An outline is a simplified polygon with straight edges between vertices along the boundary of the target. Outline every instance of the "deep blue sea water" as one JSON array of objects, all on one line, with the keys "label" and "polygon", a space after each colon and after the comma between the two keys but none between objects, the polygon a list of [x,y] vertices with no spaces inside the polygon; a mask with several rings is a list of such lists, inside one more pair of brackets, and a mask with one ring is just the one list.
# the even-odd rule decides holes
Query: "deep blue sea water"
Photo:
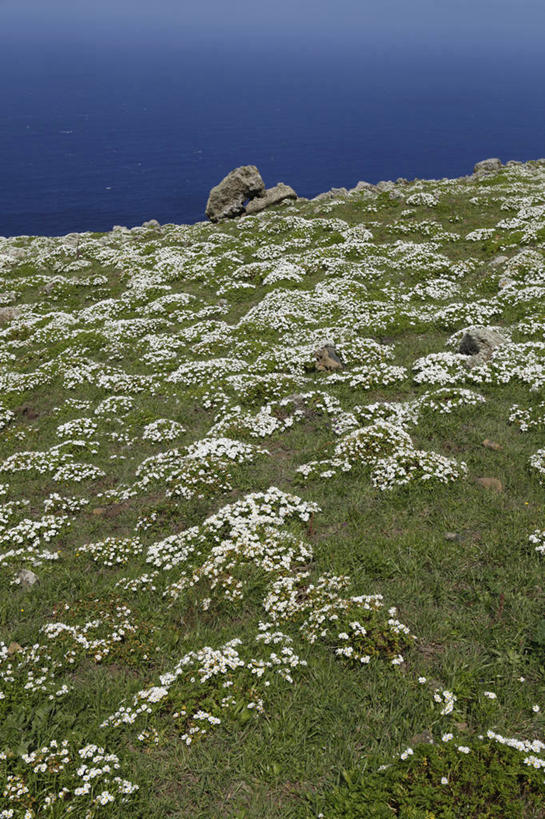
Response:
[{"label": "deep blue sea water", "polygon": [[268,49],[192,43],[97,45],[67,40],[61,43],[3,43],[0,55],[0,235],[62,234],[74,231],[111,229],[114,224],[135,225],[153,217],[163,222],[194,222],[203,219],[208,192],[228,171],[241,164],[257,164],[267,185],[283,180],[308,198],[333,186],[352,186],[359,180],[457,176],[470,173],[475,162],[488,156],[525,160],[545,156],[545,51],[454,44],[449,48],[379,47],[353,43],[345,48],[287,47],[272,43]]}]

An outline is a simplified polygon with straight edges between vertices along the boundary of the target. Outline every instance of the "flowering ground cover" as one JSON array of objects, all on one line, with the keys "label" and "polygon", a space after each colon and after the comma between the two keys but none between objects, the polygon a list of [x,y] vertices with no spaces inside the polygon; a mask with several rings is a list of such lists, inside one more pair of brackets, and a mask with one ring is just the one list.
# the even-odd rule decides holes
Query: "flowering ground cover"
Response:
[{"label": "flowering ground cover", "polygon": [[[237,221],[0,240],[0,819],[47,817],[416,817],[545,816],[545,535],[544,508],[545,464],[545,161],[507,166],[494,175],[404,183],[308,202],[300,200]],[[506,341],[488,357],[474,362],[457,348],[470,329],[494,328]],[[320,372],[313,353],[326,344],[335,348],[343,368]]]}]

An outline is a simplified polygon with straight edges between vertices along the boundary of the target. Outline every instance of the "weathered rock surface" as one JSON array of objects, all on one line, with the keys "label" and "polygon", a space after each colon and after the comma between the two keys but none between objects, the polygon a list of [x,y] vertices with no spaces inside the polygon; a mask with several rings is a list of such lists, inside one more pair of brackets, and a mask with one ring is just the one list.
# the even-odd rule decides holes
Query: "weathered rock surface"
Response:
[{"label": "weathered rock surface", "polygon": [[256,166],[248,165],[239,167],[230,172],[220,183],[211,189],[206,207],[206,215],[211,221],[215,222],[225,218],[232,218],[245,212],[244,202],[265,193],[265,184]]},{"label": "weathered rock surface", "polygon": [[502,450],[502,446],[498,443],[494,441],[487,438],[483,440],[482,445],[487,448],[496,451],[500,451]]},{"label": "weathered rock surface", "polygon": [[502,164],[500,158],[489,158],[479,162],[475,164],[474,169],[474,174],[486,174],[495,173],[502,169]]},{"label": "weathered rock surface", "polygon": [[498,255],[491,259],[490,264],[490,265],[495,266],[497,266],[503,264],[508,261],[510,261],[508,257],[504,255]]},{"label": "weathered rock surface", "polygon": [[0,307],[0,325],[6,323],[15,319],[20,316],[21,312],[18,308],[14,307]]},{"label": "weathered rock surface", "polygon": [[333,199],[340,196],[346,196],[349,192],[347,188],[343,187],[336,187],[338,188],[333,188],[328,191],[319,194],[312,199],[313,202],[320,201],[324,201],[328,200]]},{"label": "weathered rock surface", "polygon": [[458,348],[458,352],[469,357],[468,366],[473,367],[486,362],[492,355],[495,349],[505,344],[508,340],[500,331],[493,328],[470,328],[464,335]]},{"label": "weathered rock surface", "polygon": [[335,348],[331,345],[327,344],[314,352],[316,362],[315,366],[318,371],[335,371],[345,368]]},{"label": "weathered rock surface", "polygon": [[157,219],[152,219],[142,223],[142,228],[151,229],[159,231],[161,230],[161,226]]},{"label": "weathered rock surface", "polygon": [[38,581],[38,577],[35,573],[28,569],[22,569],[17,573],[16,577],[19,582],[21,586],[29,588],[36,584]]},{"label": "weathered rock surface", "polygon": [[476,479],[476,483],[484,488],[500,493],[503,491],[503,486],[500,480],[496,478],[490,477],[480,477]]},{"label": "weathered rock surface", "polygon": [[395,188],[395,182],[388,180],[381,180],[376,184],[376,189],[382,192],[389,192]]},{"label": "weathered rock surface", "polygon": [[375,191],[375,185],[369,182],[363,180],[359,180],[355,187],[348,192],[359,192],[364,190]]},{"label": "weathered rock surface", "polygon": [[281,182],[273,187],[265,190],[264,193],[254,198],[246,205],[245,210],[247,215],[255,214],[269,207],[280,203],[288,199],[297,200],[297,194],[290,186]]}]

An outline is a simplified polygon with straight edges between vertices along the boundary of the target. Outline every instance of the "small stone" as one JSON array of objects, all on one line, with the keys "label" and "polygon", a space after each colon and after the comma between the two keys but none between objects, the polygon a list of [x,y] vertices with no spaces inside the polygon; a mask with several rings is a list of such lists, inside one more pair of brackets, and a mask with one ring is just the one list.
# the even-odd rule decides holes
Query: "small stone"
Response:
[{"label": "small stone", "polygon": [[503,255],[499,255],[490,260],[490,264],[493,266],[497,266],[501,264],[503,264],[509,260],[507,256]]},{"label": "small stone", "polygon": [[483,446],[489,449],[496,451],[500,451],[502,450],[502,446],[496,442],[493,441],[487,438],[482,443]]},{"label": "small stone", "polygon": [[425,743],[430,744],[434,742],[433,735],[430,730],[426,729],[423,732],[412,737],[410,742],[411,746]]},{"label": "small stone", "polygon": [[476,483],[485,488],[500,493],[503,491],[503,486],[500,480],[496,478],[490,477],[481,477],[476,479]]},{"label": "small stone", "polygon": [[7,651],[10,656],[18,652],[23,650],[21,645],[18,643],[14,641],[12,641],[8,646],[8,647]]},{"label": "small stone", "polygon": [[456,532],[446,532],[444,535],[445,540],[455,542],[461,542],[463,538],[462,538],[461,534],[460,534]]},{"label": "small stone", "polygon": [[320,371],[334,371],[343,369],[344,366],[335,348],[331,345],[328,344],[313,352],[316,360],[315,368]]},{"label": "small stone", "polygon": [[21,569],[16,576],[22,586],[28,587],[32,587],[38,581],[38,577],[35,573],[28,569]]},{"label": "small stone", "polygon": [[0,307],[0,325],[4,324],[17,318],[21,315],[21,311],[15,307]]}]

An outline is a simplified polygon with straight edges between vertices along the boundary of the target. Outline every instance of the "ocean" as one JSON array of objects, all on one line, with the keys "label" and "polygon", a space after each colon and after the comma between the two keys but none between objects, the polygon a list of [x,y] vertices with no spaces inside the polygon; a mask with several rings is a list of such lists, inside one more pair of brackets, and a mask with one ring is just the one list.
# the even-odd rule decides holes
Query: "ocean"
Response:
[{"label": "ocean", "polygon": [[190,223],[202,220],[209,189],[236,165],[257,164],[268,187],[282,181],[309,198],[334,186],[352,187],[360,180],[455,177],[470,173],[475,162],[490,156],[524,160],[545,156],[545,51],[453,43],[445,47],[384,46],[351,42],[346,48],[270,41],[269,47],[192,41],[157,43],[64,41],[2,43],[0,54],[0,235],[58,235],[78,231],[107,231],[115,224],[133,226],[153,217],[161,222]]}]

